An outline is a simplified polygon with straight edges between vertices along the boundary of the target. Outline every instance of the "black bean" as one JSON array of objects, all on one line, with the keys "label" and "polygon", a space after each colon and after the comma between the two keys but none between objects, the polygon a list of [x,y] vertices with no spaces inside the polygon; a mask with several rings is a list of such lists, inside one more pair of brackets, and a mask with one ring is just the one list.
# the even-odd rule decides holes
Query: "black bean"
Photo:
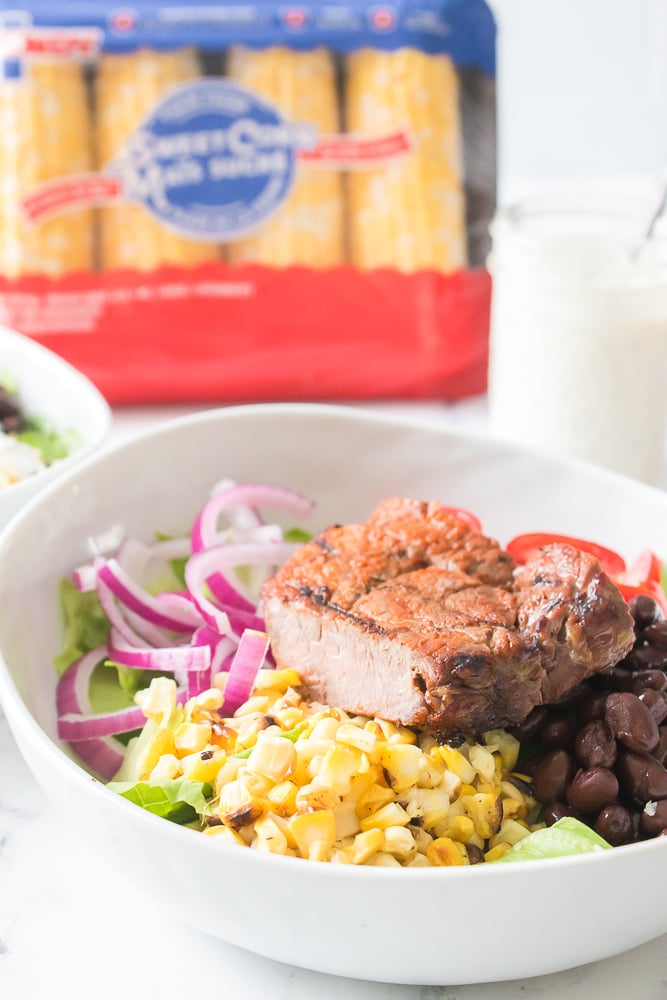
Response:
[{"label": "black bean", "polygon": [[543,723],[539,730],[538,737],[542,744],[549,749],[569,749],[574,741],[575,729],[573,724],[569,719],[557,719],[548,720]]},{"label": "black bean", "polygon": [[567,787],[575,771],[574,761],[567,751],[561,749],[551,751],[544,756],[533,774],[533,785],[535,797],[538,801],[546,803],[563,798]]},{"label": "black bean", "polygon": [[661,620],[647,626],[642,633],[642,639],[651,644],[654,644],[667,649],[667,621]]},{"label": "black bean", "polygon": [[643,669],[637,671],[632,674],[632,681],[631,692],[636,693],[641,690],[650,688],[658,692],[667,690],[667,676],[662,669]]},{"label": "black bean", "polygon": [[594,828],[597,833],[613,846],[629,843],[634,839],[634,832],[633,815],[630,810],[618,804],[609,804],[602,808],[595,822]]},{"label": "black bean", "polygon": [[652,755],[657,760],[664,765],[667,764],[667,726],[662,726],[659,728],[660,736],[658,746],[652,751]]},{"label": "black bean", "polygon": [[625,792],[636,803],[643,805],[650,800],[660,800],[667,799],[667,770],[658,760],[647,754],[639,754],[628,751],[622,750],[619,755],[616,767],[616,773]]},{"label": "black bean", "polygon": [[646,808],[641,814],[639,827],[642,834],[650,837],[661,835],[667,827],[667,800],[661,800],[650,804],[647,812]]},{"label": "black bean", "polygon": [[547,826],[551,826],[562,818],[567,817],[579,818],[579,814],[572,807],[561,801],[555,801],[547,804],[543,809],[541,817]]},{"label": "black bean", "polygon": [[642,629],[660,620],[662,616],[656,602],[651,598],[645,595],[639,595],[631,599],[629,604],[630,610],[638,628]]},{"label": "black bean", "polygon": [[604,691],[613,692],[621,691],[630,689],[633,681],[633,674],[630,669],[626,669],[619,665],[617,665],[600,672],[593,678],[596,688]]},{"label": "black bean", "polygon": [[566,801],[570,806],[586,816],[596,815],[606,805],[616,803],[619,791],[619,783],[614,773],[607,768],[597,767],[586,770],[579,770],[575,775],[566,793]]},{"label": "black bean", "polygon": [[[651,688],[647,688],[636,692],[638,698],[642,703],[646,705],[658,725],[667,717],[667,692]],[[654,755],[658,756],[653,749]]]},{"label": "black bean", "polygon": [[582,702],[577,711],[577,723],[581,726],[595,719],[604,719],[604,715],[607,696],[607,693],[602,692],[600,693],[590,694],[588,698]]},{"label": "black bean", "polygon": [[617,758],[617,745],[606,722],[602,719],[595,719],[585,725],[577,732],[574,743],[574,750],[578,761],[584,768],[601,767],[612,768]]},{"label": "black bean", "polygon": [[532,710],[525,720],[519,725],[511,728],[510,732],[515,738],[524,743],[532,741],[536,736],[541,726],[548,716],[548,710],[541,705]]},{"label": "black bean", "polygon": [[631,750],[639,753],[650,752],[658,745],[659,735],[657,724],[647,706],[640,701],[635,695],[628,692],[616,692],[608,696],[605,709],[605,719],[614,738],[618,739]]},{"label": "black bean", "polygon": [[667,664],[667,650],[657,645],[636,646],[628,655],[625,662],[635,671],[657,669],[662,670]]}]

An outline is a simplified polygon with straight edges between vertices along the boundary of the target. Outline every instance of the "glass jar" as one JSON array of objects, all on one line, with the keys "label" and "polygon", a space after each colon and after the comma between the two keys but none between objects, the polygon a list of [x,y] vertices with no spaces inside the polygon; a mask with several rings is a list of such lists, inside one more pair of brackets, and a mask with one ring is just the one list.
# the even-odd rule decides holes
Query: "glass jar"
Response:
[{"label": "glass jar", "polygon": [[667,238],[663,227],[637,251],[643,216],[641,204],[633,199],[606,198],[584,193],[531,199],[499,212],[492,226],[492,249],[489,265],[493,281],[489,378],[489,407],[492,432],[497,436],[550,452],[597,463],[653,484],[658,481],[664,467],[667,414]]}]

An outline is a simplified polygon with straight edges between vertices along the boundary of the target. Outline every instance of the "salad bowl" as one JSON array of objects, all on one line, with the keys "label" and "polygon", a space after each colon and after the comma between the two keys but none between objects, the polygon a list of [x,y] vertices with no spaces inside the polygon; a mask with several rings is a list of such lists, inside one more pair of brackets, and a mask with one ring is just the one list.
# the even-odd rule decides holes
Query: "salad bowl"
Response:
[{"label": "salad bowl", "polygon": [[440,868],[385,868],[330,864],[245,849],[210,838],[137,808],[88,773],[57,738],[54,658],[63,644],[58,592],[59,580],[119,538],[185,535],[214,484],[223,478],[290,487],[316,500],[311,529],[364,519],[377,504],[392,495],[436,500],[475,512],[487,533],[503,542],[520,532],[549,531],[598,540],[631,558],[646,548],[667,554],[667,495],[638,483],[579,463],[552,459],[478,437],[457,434],[428,421],[384,416],[352,408],[304,404],[267,404],[205,412],[171,421],[76,465],[31,502],[0,535],[0,699],[19,747],[36,777],[78,836],[94,846],[100,861],[145,892],[147,903],[227,942],[286,963],[331,974],[394,983],[450,985],[507,980],[545,974],[609,957],[667,932],[667,906],[656,888],[667,875],[667,837],[594,853],[509,864]]},{"label": "salad bowl", "polygon": [[90,454],[103,443],[111,427],[111,411],[104,397],[88,379],[56,354],[20,333],[0,327],[0,384],[10,383],[16,391],[24,414],[46,428],[50,438],[57,437],[63,443],[59,451],[64,455],[0,490],[0,528],[33,497],[59,474]]}]

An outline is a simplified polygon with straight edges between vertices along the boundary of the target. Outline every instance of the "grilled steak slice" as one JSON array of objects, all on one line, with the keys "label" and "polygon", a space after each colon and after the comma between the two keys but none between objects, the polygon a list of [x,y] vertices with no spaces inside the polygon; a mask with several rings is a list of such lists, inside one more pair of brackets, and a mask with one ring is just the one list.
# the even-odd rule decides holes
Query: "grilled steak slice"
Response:
[{"label": "grilled steak slice", "polygon": [[436,504],[398,499],[383,503],[365,524],[330,528],[299,550],[263,588],[264,611],[277,664],[299,669],[308,697],[360,714],[374,715],[431,731],[440,739],[521,722],[536,705],[557,699],[575,687],[581,679],[621,659],[634,643],[633,622],[625,601],[592,557],[562,545],[547,547],[533,563],[515,573],[514,561],[500,546]]}]

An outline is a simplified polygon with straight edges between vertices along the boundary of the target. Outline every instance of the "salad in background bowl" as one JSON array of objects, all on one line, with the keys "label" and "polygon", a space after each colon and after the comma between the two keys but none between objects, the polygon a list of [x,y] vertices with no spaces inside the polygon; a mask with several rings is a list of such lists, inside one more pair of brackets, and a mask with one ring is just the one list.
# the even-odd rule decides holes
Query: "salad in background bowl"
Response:
[{"label": "salad in background bowl", "polygon": [[22,334],[0,327],[0,528],[52,479],[101,445],[111,426],[111,411],[104,398],[88,379],[57,355]]},{"label": "salad in background bowl", "polygon": [[[667,553],[667,496],[626,479],[575,463],[565,463],[415,421],[373,415],[349,408],[300,405],[265,405],[210,412],[174,421],[91,459],[56,482],[15,519],[0,540],[0,697],[20,748],[42,786],[72,824],[72,832],[96,846],[101,864],[110,864],[176,917],[230,942],[284,962],[341,975],[403,983],[483,982],[543,974],[612,955],[667,931],[667,913],[651,887],[667,873],[667,840],[662,838],[567,857],[539,857],[529,862],[405,868],[330,864],[240,847],[215,836],[204,836],[135,804],[94,778],[59,735],[54,658],[64,647],[59,591],[61,578],[115,552],[123,539],[180,538],[188,534],[213,483],[227,476],[239,482],[279,484],[315,500],[317,507],[308,529],[363,521],[377,505],[390,496],[432,497],[478,515],[488,536],[505,540],[545,529],[577,538],[593,538],[631,560],[645,550]],[[275,522],[291,528],[295,518],[276,513]],[[479,917],[487,919],[481,947]],[[447,947],[435,942],[440,927]]]}]

